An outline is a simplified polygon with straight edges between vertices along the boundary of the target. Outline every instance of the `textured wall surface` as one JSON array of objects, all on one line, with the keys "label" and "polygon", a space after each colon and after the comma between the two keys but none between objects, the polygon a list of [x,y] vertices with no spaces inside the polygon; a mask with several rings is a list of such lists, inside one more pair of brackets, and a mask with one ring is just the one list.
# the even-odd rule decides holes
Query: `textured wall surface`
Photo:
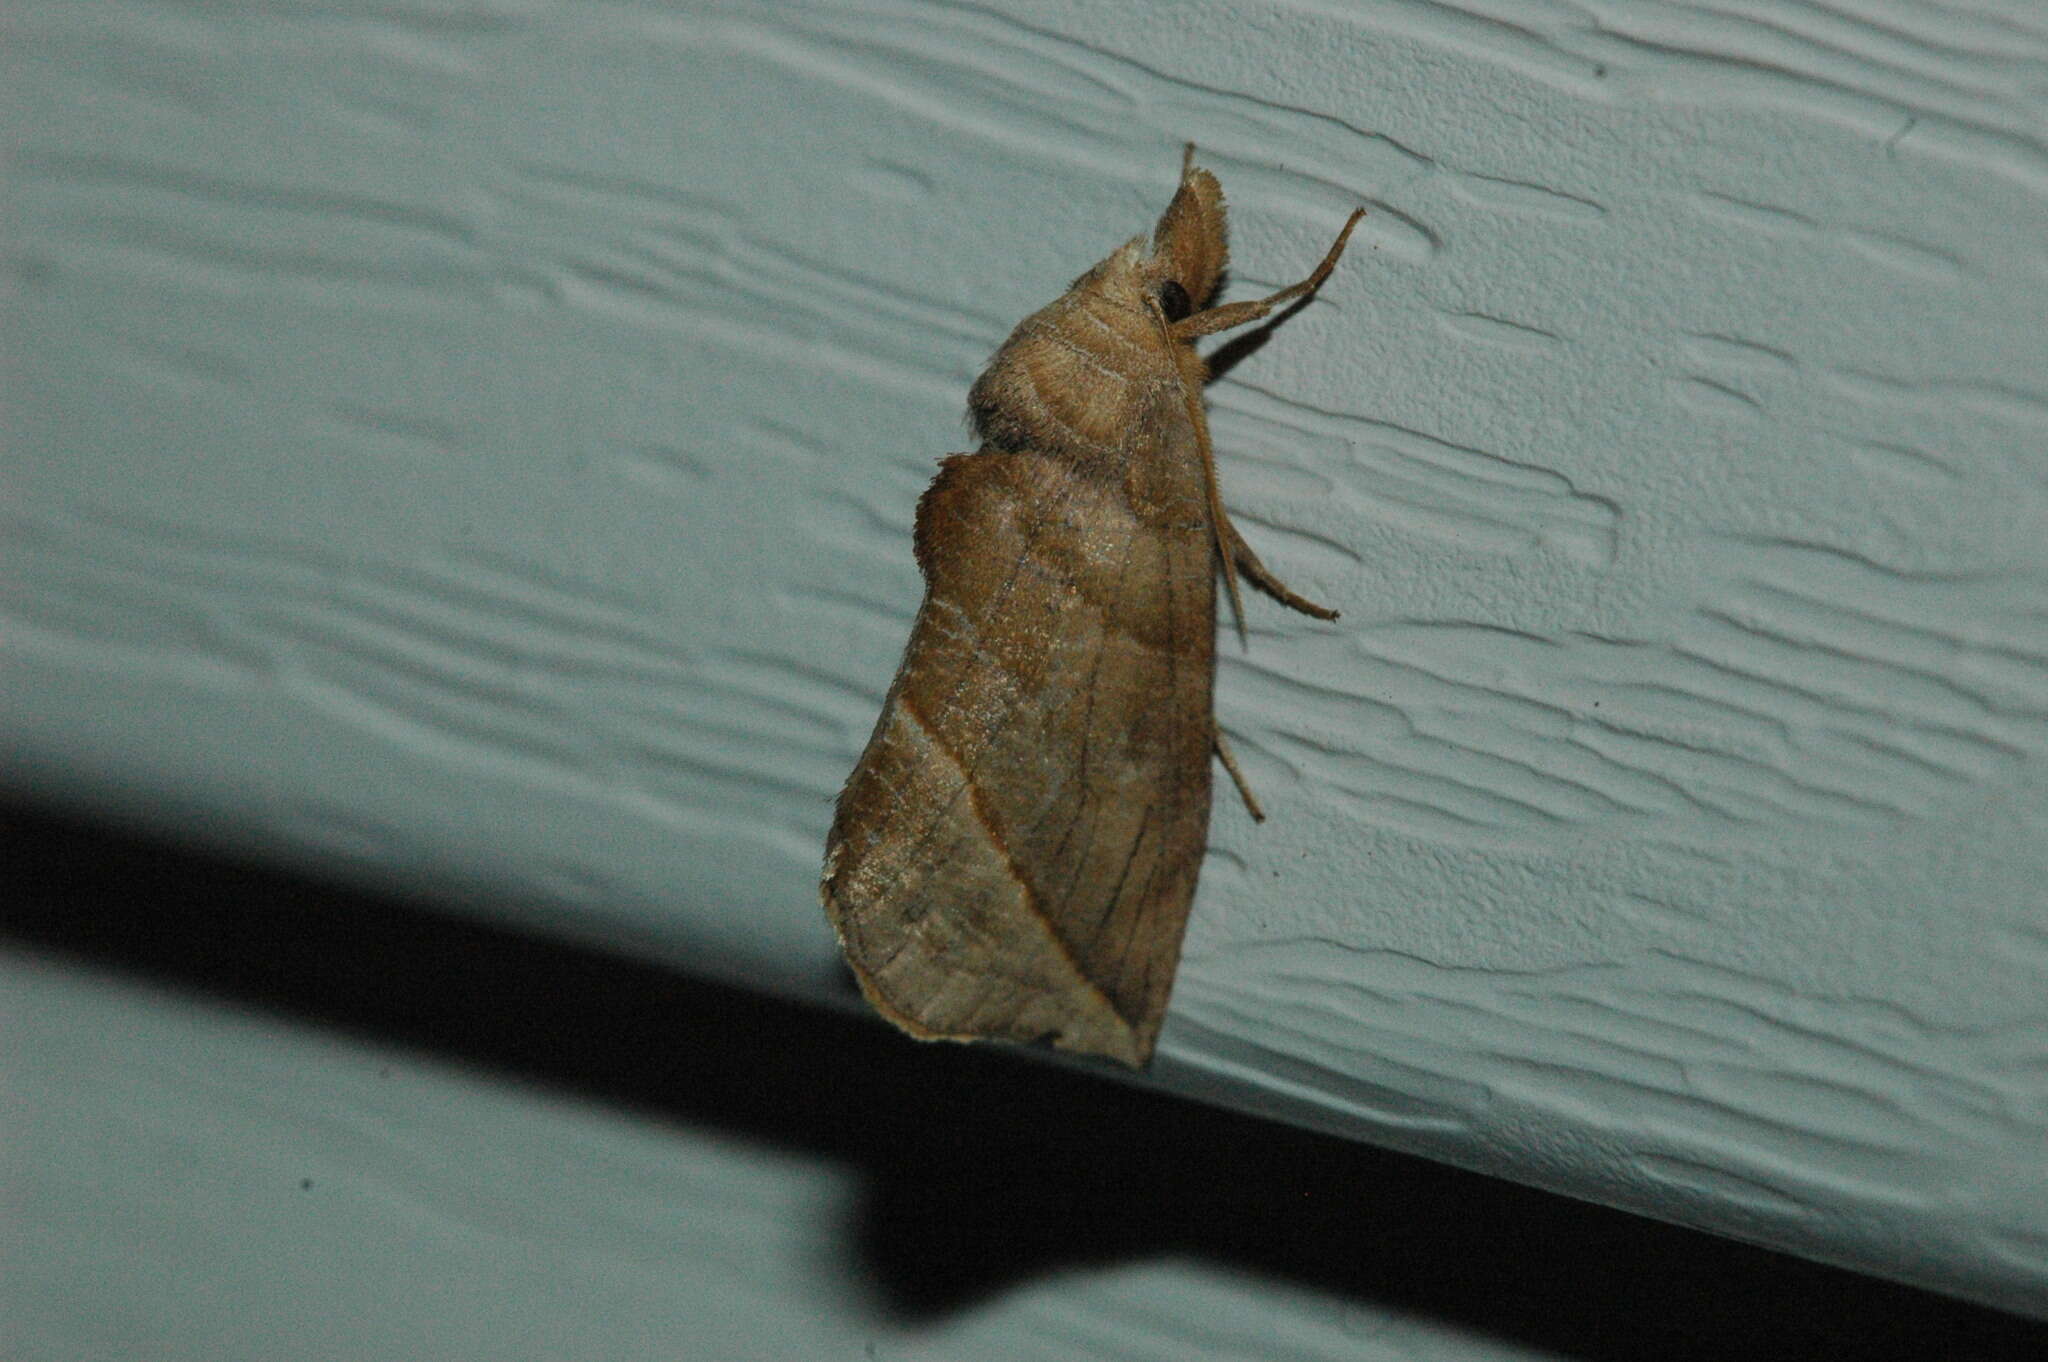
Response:
[{"label": "textured wall surface", "polygon": [[846,996],[814,888],[829,803],[868,730],[918,598],[908,526],[934,459],[961,446],[964,389],[1009,326],[1158,212],[1188,138],[1231,193],[1238,295],[1296,278],[1354,202],[1372,209],[1329,288],[1211,390],[1226,499],[1269,564],[1345,617],[1325,627],[1251,600],[1249,650],[1224,645],[1218,710],[1273,820],[1221,801],[1157,1080],[1186,1093],[2048,1315],[2048,329],[2048,19],[2034,3],[1783,0],[1175,5],[945,4],[140,3],[16,5],[0,63],[6,162],[4,721],[15,787],[474,904],[478,912],[801,996]]}]

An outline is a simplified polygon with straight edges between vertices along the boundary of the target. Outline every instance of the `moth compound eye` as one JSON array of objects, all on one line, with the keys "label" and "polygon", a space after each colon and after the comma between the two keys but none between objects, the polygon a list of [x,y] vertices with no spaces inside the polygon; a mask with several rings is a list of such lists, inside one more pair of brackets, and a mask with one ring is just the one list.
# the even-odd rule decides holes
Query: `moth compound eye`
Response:
[{"label": "moth compound eye", "polygon": [[1168,279],[1157,289],[1156,297],[1168,322],[1176,322],[1188,316],[1192,309],[1191,301],[1184,287],[1176,280]]}]

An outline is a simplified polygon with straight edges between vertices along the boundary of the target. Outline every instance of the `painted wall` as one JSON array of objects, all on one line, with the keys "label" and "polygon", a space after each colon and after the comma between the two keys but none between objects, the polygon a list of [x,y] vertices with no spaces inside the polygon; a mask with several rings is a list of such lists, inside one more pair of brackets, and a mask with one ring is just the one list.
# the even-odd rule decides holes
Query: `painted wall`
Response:
[{"label": "painted wall", "polygon": [[1323,627],[1254,598],[1248,649],[1224,646],[1218,712],[1273,820],[1222,802],[1155,1082],[1171,1090],[2027,1311],[2048,1315],[2048,607],[2048,339],[2048,22],[2034,5],[1600,3],[1132,5],[179,4],[17,5],[4,62],[7,478],[3,713],[14,788],[798,998],[848,1001],[814,887],[830,801],[870,726],[918,597],[908,526],[935,458],[961,446],[964,389],[1011,324],[1158,212],[1189,138],[1231,193],[1239,294],[1296,278],[1355,202],[1372,210],[1325,294],[1211,390],[1226,499],[1269,564],[1345,618]]}]

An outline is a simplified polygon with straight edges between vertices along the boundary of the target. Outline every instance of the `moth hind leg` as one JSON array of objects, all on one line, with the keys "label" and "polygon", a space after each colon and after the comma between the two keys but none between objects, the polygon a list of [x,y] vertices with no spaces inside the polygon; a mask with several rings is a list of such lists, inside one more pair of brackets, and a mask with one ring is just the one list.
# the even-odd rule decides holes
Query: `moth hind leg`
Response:
[{"label": "moth hind leg", "polygon": [[1339,618],[1339,612],[1311,601],[1295,592],[1278,579],[1263,563],[1248,543],[1228,520],[1220,523],[1224,553],[1249,580],[1287,606],[1312,617],[1328,621]]},{"label": "moth hind leg", "polygon": [[1220,728],[1213,730],[1213,740],[1216,753],[1232,779],[1251,817],[1257,822],[1265,822],[1266,815],[1260,803],[1249,787],[1248,782]]}]

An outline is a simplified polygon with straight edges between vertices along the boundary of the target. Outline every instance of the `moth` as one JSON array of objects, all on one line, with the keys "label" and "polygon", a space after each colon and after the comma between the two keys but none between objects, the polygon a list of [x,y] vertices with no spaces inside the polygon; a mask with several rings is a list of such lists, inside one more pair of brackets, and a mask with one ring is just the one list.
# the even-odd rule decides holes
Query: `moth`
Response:
[{"label": "moth", "polygon": [[917,507],[913,549],[927,589],[875,730],[838,800],[820,885],[823,905],[864,994],[882,1015],[916,1038],[1034,1040],[1144,1068],[1157,1042],[1206,845],[1213,753],[1221,758],[1255,819],[1264,817],[1216,728],[1213,706],[1218,573],[1241,622],[1238,573],[1297,611],[1328,621],[1337,614],[1294,593],[1269,571],[1233,525],[1221,500],[1201,389],[1209,374],[1196,340],[1258,320],[1317,289],[1334,268],[1363,210],[1352,213],[1319,265],[1303,280],[1261,299],[1211,306],[1227,262],[1225,203],[1217,178],[1194,164],[1188,147],[1177,191],[1151,233],[1128,241],[1010,333],[968,396],[977,452],[948,456]]}]

